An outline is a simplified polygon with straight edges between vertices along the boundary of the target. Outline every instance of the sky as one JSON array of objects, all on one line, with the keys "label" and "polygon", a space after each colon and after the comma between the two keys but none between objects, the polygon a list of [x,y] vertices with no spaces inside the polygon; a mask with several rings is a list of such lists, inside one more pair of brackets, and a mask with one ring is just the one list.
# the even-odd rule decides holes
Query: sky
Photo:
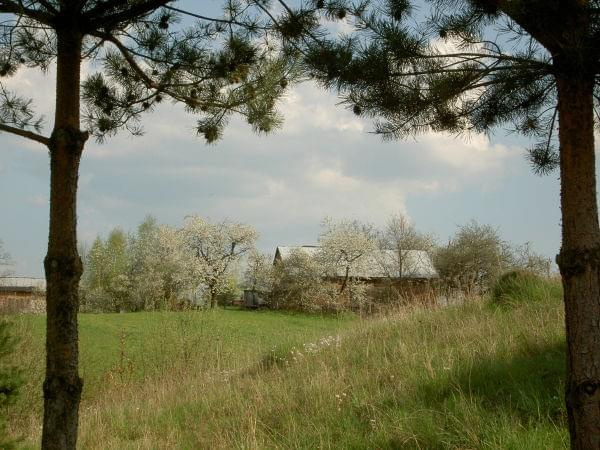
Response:
[{"label": "sky", "polygon": [[[531,242],[533,250],[553,258],[560,246],[559,180],[556,172],[542,178],[533,174],[525,157],[526,142],[499,130],[492,136],[474,134],[464,138],[432,133],[410,140],[386,142],[370,132],[374,127],[338,105],[337,97],[310,83],[291,87],[278,106],[286,120],[280,129],[266,136],[254,134],[248,125],[238,118],[231,121],[220,141],[210,146],[194,134],[195,118],[176,105],[165,104],[143,119],[145,135],[133,138],[124,132],[100,145],[91,139],[86,146],[79,171],[78,230],[80,240],[89,245],[98,234],[105,236],[115,226],[131,232],[150,213],[161,223],[179,227],[186,215],[198,214],[216,221],[227,219],[251,224],[260,232],[259,249],[272,253],[277,245],[315,244],[323,217],[356,219],[383,227],[390,214],[403,213],[409,217],[420,231],[434,233],[442,244],[455,232],[458,225],[474,220],[496,227],[503,238],[516,244]],[[0,237],[15,263],[13,270],[18,276],[42,276],[48,234],[49,162],[47,150],[39,144],[5,133],[0,134]],[[37,109],[47,117],[44,133],[49,136],[53,111],[54,71],[44,75],[37,71],[21,71],[5,84],[33,98]]]}]

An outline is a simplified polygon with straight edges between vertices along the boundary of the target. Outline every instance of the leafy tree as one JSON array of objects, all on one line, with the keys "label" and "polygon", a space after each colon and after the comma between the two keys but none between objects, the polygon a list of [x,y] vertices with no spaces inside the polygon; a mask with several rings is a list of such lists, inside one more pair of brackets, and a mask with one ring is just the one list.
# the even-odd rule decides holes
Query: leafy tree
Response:
[{"label": "leafy tree", "polygon": [[160,309],[163,305],[165,297],[163,286],[163,281],[160,275],[160,263],[162,255],[158,254],[161,247],[159,245],[159,227],[154,217],[149,216],[137,227],[137,233],[130,239],[130,253],[131,257],[129,271],[131,279],[132,288],[130,293],[132,297],[132,303],[139,309],[147,310],[156,309]]},{"label": "leafy tree", "polygon": [[180,234],[176,229],[163,225],[159,226],[154,218],[148,216],[139,226],[136,234],[127,235],[118,228],[111,231],[105,242],[98,236],[88,254],[82,279],[81,287],[83,292],[82,307],[89,311],[106,311],[110,312],[151,310],[162,309],[176,305],[196,287],[197,283],[193,269],[194,261],[184,250]]},{"label": "leafy tree", "polygon": [[[409,0],[364,1],[354,4],[341,0],[315,0],[297,9],[288,8],[274,21],[296,27],[280,27],[282,36],[288,45],[296,45],[304,54],[311,73],[327,87],[336,88],[356,114],[377,118],[376,130],[388,138],[398,138],[431,131],[459,132],[488,132],[499,126],[506,126],[533,139],[535,143],[528,152],[534,172],[545,173],[560,167],[562,229],[562,245],[557,259],[563,281],[566,321],[568,372],[566,387],[566,401],[572,448],[600,448],[600,321],[600,235],[596,188],[594,134],[600,97],[600,0],[430,0],[418,8]],[[324,38],[317,19],[319,13],[329,18],[352,19],[356,33],[342,38]]]},{"label": "leafy tree", "polygon": [[435,264],[439,274],[450,286],[471,294],[478,294],[486,292],[500,275],[512,266],[513,259],[510,247],[506,242],[502,240],[497,230],[489,225],[482,225],[474,221],[468,224],[459,226],[455,236],[451,238],[447,245],[438,249],[435,256]]},{"label": "leafy tree", "polygon": [[184,247],[195,260],[196,273],[200,282],[208,288],[211,309],[217,306],[218,294],[227,289],[229,271],[234,263],[245,253],[252,249],[259,234],[250,226],[239,223],[233,223],[226,221],[218,223],[212,223],[198,216],[189,216],[186,221],[181,233]]},{"label": "leafy tree", "polygon": [[[0,77],[10,77],[23,67],[35,67],[45,71],[54,63],[56,67],[56,102],[53,128],[50,136],[44,135],[42,122],[36,115],[30,100],[0,86],[0,129],[40,143],[48,148],[50,157],[50,218],[48,251],[44,262],[47,282],[46,375],[44,385],[44,417],[42,435],[42,448],[74,448],[76,443],[78,410],[82,385],[78,372],[78,334],[77,330],[78,284],[82,270],[76,242],[76,200],[79,163],[85,143],[90,135],[101,141],[124,129],[139,135],[141,117],[167,98],[183,103],[189,112],[200,114],[196,131],[211,143],[219,137],[228,118],[234,112],[242,114],[256,131],[268,131],[280,121],[274,110],[275,100],[286,87],[289,65],[276,55],[270,45],[258,45],[256,38],[265,30],[244,3],[228,1],[223,17],[210,19],[196,11],[184,11],[173,6],[173,0],[1,0],[0,5]],[[94,61],[94,72],[81,84],[80,69],[84,61]],[[177,22],[182,18],[197,21],[187,28]]]},{"label": "leafy tree", "polygon": [[129,258],[128,238],[121,229],[117,228],[111,231],[104,243],[99,236],[94,242],[88,255],[83,276],[82,287],[85,293],[84,303],[93,310],[116,312],[130,310],[130,281],[128,272]]}]

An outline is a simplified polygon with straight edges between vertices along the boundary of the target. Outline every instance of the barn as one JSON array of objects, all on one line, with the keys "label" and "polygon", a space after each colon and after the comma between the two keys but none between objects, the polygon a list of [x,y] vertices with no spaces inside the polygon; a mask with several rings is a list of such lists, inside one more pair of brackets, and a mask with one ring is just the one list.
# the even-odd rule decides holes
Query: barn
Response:
[{"label": "barn", "polygon": [[42,278],[20,277],[0,277],[0,314],[29,313],[45,313],[46,301],[45,295],[46,291],[46,281]]},{"label": "barn", "polygon": [[[362,261],[350,275],[355,280],[359,280],[370,287],[371,296],[381,299],[386,296],[421,301],[437,301],[433,293],[435,282],[439,277],[428,252],[421,250],[406,250],[400,251],[393,250],[379,250],[364,256]],[[279,246],[276,248],[273,265],[283,263],[295,252],[301,252],[311,258],[317,257],[321,248],[317,246]],[[345,268],[339,268],[337,273],[326,277],[332,281],[342,285],[347,276]]]}]

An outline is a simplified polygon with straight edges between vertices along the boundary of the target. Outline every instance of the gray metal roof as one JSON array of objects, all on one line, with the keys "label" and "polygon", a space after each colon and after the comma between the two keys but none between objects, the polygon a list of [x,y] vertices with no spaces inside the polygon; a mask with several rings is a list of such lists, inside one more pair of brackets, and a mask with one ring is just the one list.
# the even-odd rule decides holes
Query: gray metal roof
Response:
[{"label": "gray metal roof", "polygon": [[22,277],[0,277],[0,287],[7,288],[30,288],[34,290],[42,291],[46,291],[46,281],[44,278]]},{"label": "gray metal roof", "polygon": [[[394,250],[378,250],[372,254],[366,255],[362,261],[351,275],[360,278],[395,278],[418,279],[430,279],[439,277],[437,272],[427,251],[419,250],[402,250],[402,258],[400,258],[398,252]],[[276,261],[279,256],[283,262],[295,251],[299,251],[311,257],[317,256],[321,249],[319,246],[278,246],[275,255]],[[342,267],[336,274],[336,276],[345,276],[345,271]],[[402,267],[402,272],[400,275],[400,264]]]}]

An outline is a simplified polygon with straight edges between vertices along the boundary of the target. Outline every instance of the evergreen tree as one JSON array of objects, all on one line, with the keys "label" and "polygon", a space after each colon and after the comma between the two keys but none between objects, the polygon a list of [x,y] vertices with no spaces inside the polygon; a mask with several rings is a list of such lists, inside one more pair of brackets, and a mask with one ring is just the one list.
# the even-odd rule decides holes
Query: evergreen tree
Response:
[{"label": "evergreen tree", "polygon": [[[48,251],[44,262],[47,282],[46,375],[44,385],[44,416],[42,438],[42,448],[74,448],[76,443],[78,410],[82,386],[78,371],[78,333],[77,329],[78,285],[82,270],[76,242],[76,203],[78,168],[84,145],[90,135],[101,141],[123,129],[139,135],[141,116],[166,99],[184,103],[188,111],[200,115],[196,131],[210,143],[219,137],[228,118],[234,112],[242,114],[256,131],[268,131],[280,120],[274,109],[275,100],[283,91],[289,77],[289,65],[273,51],[271,46],[256,44],[265,28],[243,2],[228,0],[223,17],[213,18],[174,7],[175,0],[0,0],[0,11],[4,19],[0,25],[0,77],[12,77],[21,67],[35,67],[44,70],[56,64],[56,97],[54,123],[50,136],[43,135],[43,124],[36,115],[30,100],[8,90],[0,83],[0,131],[12,133],[39,143],[48,148],[50,157],[50,218]],[[96,72],[81,83],[80,68],[85,60],[94,61]],[[182,18],[194,24],[185,27],[177,22]]]},{"label": "evergreen tree", "polygon": [[[287,44],[297,46],[304,55],[312,75],[327,87],[338,89],[347,104],[358,115],[377,118],[376,130],[388,138],[398,138],[431,131],[459,132],[487,132],[499,126],[508,126],[532,139],[529,157],[535,172],[543,174],[560,167],[562,230],[562,245],[557,259],[564,287],[568,360],[566,399],[572,448],[600,449],[600,248],[595,169],[594,127],[597,123],[600,92],[600,0],[431,0],[419,3],[408,0],[367,0],[352,4],[343,0],[314,0],[300,9],[285,8],[281,16],[273,18]],[[327,30],[319,28],[318,15],[348,20],[355,26],[355,33],[340,38],[324,37]]]}]

